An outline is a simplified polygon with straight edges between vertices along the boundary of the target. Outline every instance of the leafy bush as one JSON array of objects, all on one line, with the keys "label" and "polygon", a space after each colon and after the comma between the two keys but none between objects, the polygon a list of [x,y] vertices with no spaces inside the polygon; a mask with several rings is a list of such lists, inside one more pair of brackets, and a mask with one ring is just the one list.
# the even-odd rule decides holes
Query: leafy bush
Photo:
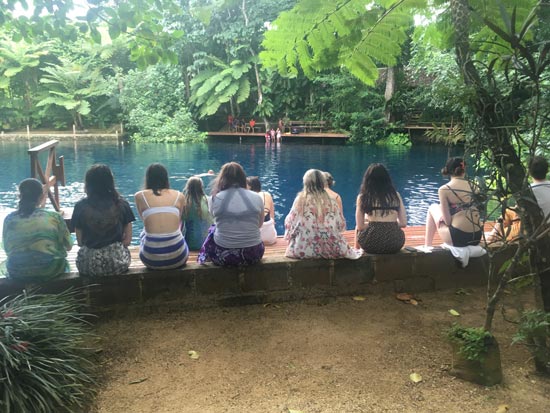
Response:
[{"label": "leafy bush", "polygon": [[82,408],[93,392],[95,382],[93,376],[94,367],[91,358],[93,352],[86,344],[90,337],[84,315],[80,311],[80,304],[75,291],[68,291],[61,294],[53,295],[23,294],[11,299],[0,300],[0,412],[25,412],[42,413],[75,412],[78,407]]},{"label": "leafy bush", "polygon": [[409,146],[413,145],[408,134],[406,133],[399,133],[391,132],[387,137],[382,139],[378,142],[376,143],[388,145],[405,146]]},{"label": "leafy bush", "polygon": [[452,327],[448,329],[446,333],[448,339],[458,345],[460,349],[459,353],[468,360],[474,360],[483,361],[487,354],[487,350],[490,344],[494,339],[491,333],[483,328],[465,327],[455,323]]},{"label": "leafy bush", "polygon": [[535,361],[538,370],[550,373],[550,314],[539,310],[534,311],[525,311],[521,317],[518,331],[513,339],[513,343],[523,343],[528,347]]},{"label": "leafy bush", "polygon": [[143,71],[131,71],[126,78],[126,82],[120,97],[120,102],[123,110],[127,128],[134,134],[132,138],[142,141],[171,142],[179,142],[205,139],[204,134],[199,132],[184,101],[184,85],[178,69],[159,65],[150,67]]}]

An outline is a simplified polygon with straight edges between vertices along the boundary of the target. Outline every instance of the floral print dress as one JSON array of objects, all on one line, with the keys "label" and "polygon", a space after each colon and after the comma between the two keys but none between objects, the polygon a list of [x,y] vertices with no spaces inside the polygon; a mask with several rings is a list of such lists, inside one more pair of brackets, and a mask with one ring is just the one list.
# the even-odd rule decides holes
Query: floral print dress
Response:
[{"label": "floral print dress", "polygon": [[324,220],[320,222],[314,206],[306,206],[305,211],[298,211],[295,203],[285,219],[285,233],[284,238],[289,242],[285,253],[286,257],[303,259],[306,258],[321,258],[330,259],[339,258],[358,259],[363,253],[359,250],[351,247],[344,238],[342,232],[346,230],[346,223],[341,211],[334,200],[330,200],[334,205],[324,211]]}]

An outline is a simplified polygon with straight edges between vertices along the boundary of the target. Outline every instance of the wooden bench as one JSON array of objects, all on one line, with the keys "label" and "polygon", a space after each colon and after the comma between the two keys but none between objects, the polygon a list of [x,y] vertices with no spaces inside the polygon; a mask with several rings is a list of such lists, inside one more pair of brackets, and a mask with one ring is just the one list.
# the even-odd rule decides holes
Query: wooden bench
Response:
[{"label": "wooden bench", "polygon": [[316,121],[292,120],[284,126],[288,126],[292,132],[292,128],[298,128],[302,132],[306,132],[314,130],[321,132],[326,129],[327,122],[322,120]]}]

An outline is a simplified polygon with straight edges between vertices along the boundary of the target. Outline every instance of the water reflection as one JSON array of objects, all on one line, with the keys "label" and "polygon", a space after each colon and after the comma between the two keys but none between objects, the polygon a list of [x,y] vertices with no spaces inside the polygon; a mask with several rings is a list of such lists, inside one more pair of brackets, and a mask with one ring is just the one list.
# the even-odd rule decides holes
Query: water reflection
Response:
[{"label": "water reflection", "polygon": [[[229,161],[236,161],[242,164],[248,175],[259,175],[263,189],[271,193],[275,202],[277,230],[283,234],[283,221],[291,206],[297,192],[301,190],[303,173],[308,169],[315,168],[331,172],[336,182],[334,190],[342,196],[345,216],[350,228],[354,227],[355,200],[364,172],[371,162],[380,162],[386,165],[406,205],[410,225],[424,225],[428,205],[437,201],[437,189],[445,181],[439,172],[447,157],[447,149],[428,146],[400,147],[324,145],[289,142],[265,144],[263,139],[258,141],[193,143],[187,144],[156,144],[138,143],[132,144],[70,141],[60,143],[56,154],[64,156],[67,186],[59,188],[63,206],[70,207],[83,196],[83,183],[86,170],[94,163],[106,163],[113,169],[119,192],[133,204],[133,194],[142,187],[145,170],[150,163],[161,162],[169,169],[171,187],[182,190],[189,176],[206,172],[210,169],[218,171],[223,164]],[[17,204],[17,183],[30,174],[30,163],[27,153],[28,143],[0,142],[0,160],[6,172],[0,178],[0,208],[14,208]],[[141,222],[137,222],[133,233],[136,240],[141,228]]]}]

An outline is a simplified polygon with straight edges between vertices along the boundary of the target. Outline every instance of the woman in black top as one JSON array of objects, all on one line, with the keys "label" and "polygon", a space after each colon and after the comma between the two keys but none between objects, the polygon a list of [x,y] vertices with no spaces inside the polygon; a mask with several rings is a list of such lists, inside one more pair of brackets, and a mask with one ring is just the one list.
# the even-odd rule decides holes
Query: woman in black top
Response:
[{"label": "woman in black top", "polygon": [[384,165],[377,163],[369,166],[364,175],[362,184],[356,202],[356,247],[361,247],[365,252],[375,254],[389,254],[398,252],[403,246],[405,241],[405,234],[401,228],[406,226],[407,218],[403,202],[400,195],[394,187],[390,176]]},{"label": "woman in black top", "polygon": [[114,178],[110,169],[107,165],[95,164],[87,171],[85,179],[85,191],[87,196],[76,204],[72,215],[71,226],[75,231],[80,248],[77,255],[76,264],[79,271],[82,275],[95,276],[114,275],[126,272],[132,260],[128,249],[132,236],[132,222],[135,221],[135,217],[127,201],[121,198],[115,187]]}]

